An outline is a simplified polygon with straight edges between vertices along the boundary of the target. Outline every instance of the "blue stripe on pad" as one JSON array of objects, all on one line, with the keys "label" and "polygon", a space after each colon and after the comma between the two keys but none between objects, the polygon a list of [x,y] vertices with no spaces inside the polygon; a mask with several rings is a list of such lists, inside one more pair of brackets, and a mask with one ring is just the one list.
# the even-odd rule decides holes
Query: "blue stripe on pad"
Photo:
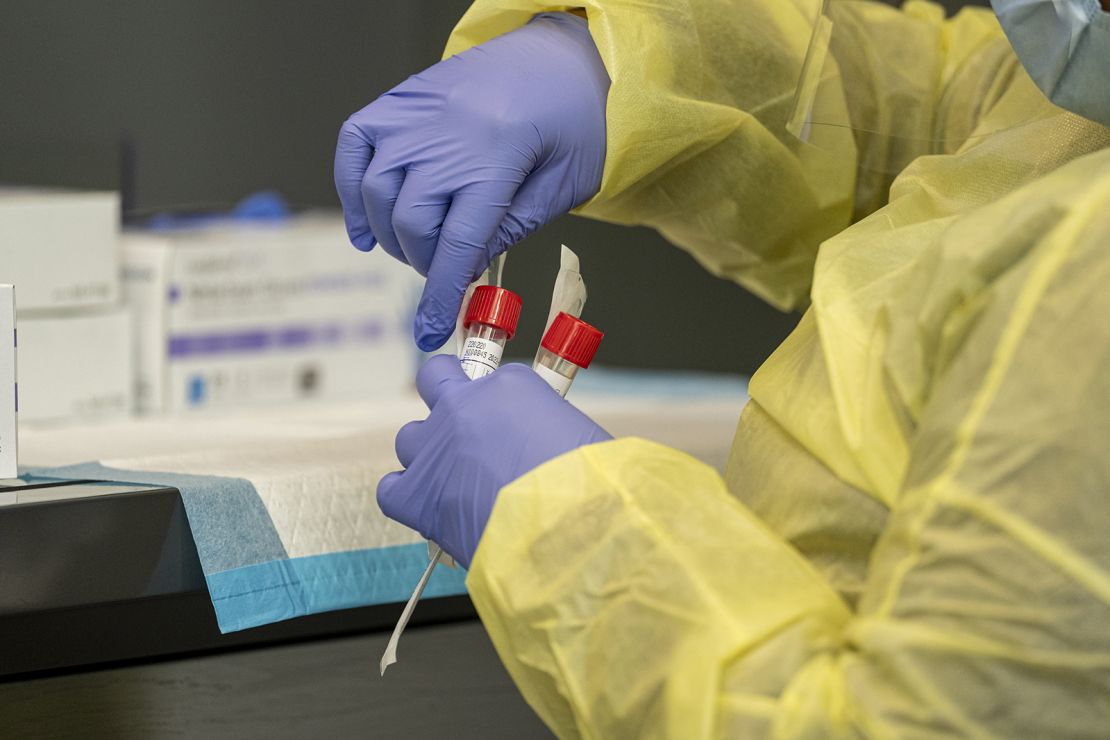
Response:
[{"label": "blue stripe on pad", "polygon": [[[225,633],[331,610],[407,601],[428,563],[427,544],[420,543],[289,558],[269,514],[250,481],[238,478],[115,469],[95,463],[28,471],[36,476],[66,479],[92,479],[176,488],[180,491],[220,630]],[[466,570],[437,567],[425,592],[428,596],[465,595]]]},{"label": "blue stripe on pad", "polygon": [[[405,602],[428,564],[428,551],[424,543],[374,548],[273,561],[208,575],[206,579],[221,632],[227,633],[305,615],[334,610],[379,604]],[[435,569],[424,596],[445,596],[465,594],[466,571],[461,568],[451,569],[441,566]]]}]

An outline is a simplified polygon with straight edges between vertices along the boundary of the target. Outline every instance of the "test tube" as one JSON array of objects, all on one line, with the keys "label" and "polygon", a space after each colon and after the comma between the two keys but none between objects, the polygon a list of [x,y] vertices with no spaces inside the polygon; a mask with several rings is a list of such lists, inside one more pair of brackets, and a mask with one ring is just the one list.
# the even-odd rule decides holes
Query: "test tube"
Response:
[{"label": "test tube", "polygon": [[516,331],[520,315],[522,303],[520,296],[506,289],[489,285],[476,288],[472,296],[464,318],[463,327],[465,332],[460,361],[464,373],[472,380],[487,376],[499,367],[506,342],[512,338]]},{"label": "test tube", "polygon": [[601,331],[587,323],[564,312],[559,312],[544,336],[532,367],[561,397],[565,397],[579,369],[586,368],[590,365],[604,335]]},{"label": "test tube", "polygon": [[[506,289],[489,285],[477,287],[471,297],[463,320],[464,340],[459,356],[461,367],[470,380],[475,380],[490,374],[499,367],[505,345],[515,334],[519,320],[522,304],[520,296]],[[438,544],[428,541],[428,548],[430,560],[394,629],[379,663],[379,671],[383,676],[388,666],[396,662],[396,654],[400,638],[437,564],[441,562],[454,568],[455,562]]]}]

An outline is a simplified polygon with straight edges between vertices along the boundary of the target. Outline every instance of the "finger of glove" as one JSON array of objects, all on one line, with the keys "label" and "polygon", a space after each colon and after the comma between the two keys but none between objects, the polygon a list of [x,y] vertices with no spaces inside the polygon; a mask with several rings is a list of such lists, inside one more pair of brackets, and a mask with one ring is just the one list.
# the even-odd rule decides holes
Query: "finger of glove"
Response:
[{"label": "finger of glove", "polygon": [[350,119],[341,126],[337,142],[333,173],[336,190],[342,206],[347,233],[353,245],[361,251],[371,251],[376,242],[367,218],[361,190],[361,185],[374,153],[370,138],[355,124]]},{"label": "finger of glove", "polygon": [[427,276],[450,204],[450,197],[436,194],[437,188],[430,178],[418,172],[409,171],[397,197],[392,217],[392,227],[400,247],[410,265],[421,275]]},{"label": "finger of glove", "polygon": [[465,374],[457,357],[446,354],[432,357],[422,366],[417,375],[416,380],[417,392],[431,411],[436,406],[446,393],[470,380]]},{"label": "finger of glove", "polygon": [[425,445],[427,440],[427,427],[424,421],[413,421],[403,426],[395,437],[395,450],[398,460],[403,468],[408,469],[419,452]]},{"label": "finger of glove", "polygon": [[426,285],[418,306],[414,332],[418,346],[425,351],[431,351],[441,346],[453,333],[463,297],[467,288],[489,264],[490,256],[487,245],[501,222],[520,183],[505,180],[486,183],[455,195],[444,222],[428,274]]},{"label": "finger of glove", "polygon": [[405,173],[403,168],[388,162],[386,157],[378,155],[373,158],[361,182],[361,196],[370,228],[384,251],[403,263],[408,264],[394,234],[392,222],[394,208],[405,178]]},{"label": "finger of glove", "polygon": [[413,529],[419,529],[417,520],[421,506],[415,505],[405,484],[405,473],[399,471],[389,473],[380,480],[377,487],[376,496],[379,508],[388,517]]}]

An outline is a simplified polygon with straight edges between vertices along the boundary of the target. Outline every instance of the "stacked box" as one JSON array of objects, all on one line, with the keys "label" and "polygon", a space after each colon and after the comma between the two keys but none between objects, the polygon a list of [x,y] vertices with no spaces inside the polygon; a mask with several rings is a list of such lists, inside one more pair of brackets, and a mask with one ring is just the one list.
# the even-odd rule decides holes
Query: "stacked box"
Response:
[{"label": "stacked box", "polygon": [[130,322],[120,301],[119,256],[120,232],[119,198],[117,193],[24,188],[0,188],[0,282],[14,284],[19,296],[17,326],[20,339],[20,424],[57,423],[108,420],[128,415],[133,406],[133,376]]},{"label": "stacked box", "polygon": [[135,320],[138,407],[145,412],[172,412],[228,408],[309,399],[359,398],[397,394],[411,384],[417,358],[411,336],[412,316],[422,280],[409,268],[379,253],[362,254],[349,245],[341,215],[317,212],[270,224],[224,224],[170,232],[131,232],[123,236],[124,293]]},{"label": "stacked box", "polygon": [[20,315],[42,311],[75,310],[106,307],[119,301],[119,239],[120,207],[118,194],[110,192],[91,192],[22,188],[0,187],[0,282],[14,285],[18,290]]},{"label": "stacked box", "polygon": [[133,411],[134,379],[131,315],[123,306],[58,316],[19,316],[18,323],[21,422],[34,424],[108,420],[125,417]]},{"label": "stacked box", "polygon": [[10,285],[0,285],[0,479],[8,479],[17,477],[18,452],[18,436],[17,421],[18,401],[14,288]]}]

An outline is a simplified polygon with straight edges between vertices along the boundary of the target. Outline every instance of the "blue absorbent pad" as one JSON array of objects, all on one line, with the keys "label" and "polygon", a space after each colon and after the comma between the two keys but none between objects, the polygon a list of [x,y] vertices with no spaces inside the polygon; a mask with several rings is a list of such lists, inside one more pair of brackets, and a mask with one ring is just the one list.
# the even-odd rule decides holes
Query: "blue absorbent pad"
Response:
[{"label": "blue absorbent pad", "polygon": [[[221,631],[229,632],[323,611],[406,601],[428,563],[426,544],[415,532],[385,517],[374,502],[378,480],[400,466],[393,452],[396,428],[425,411],[415,395],[387,403],[375,401],[351,408],[349,404],[281,415],[263,413],[224,418],[144,420],[97,441],[87,457],[101,462],[27,471],[45,477],[117,481],[179,489]],[[664,442],[722,466],[746,391],[745,378],[683,373],[628,372],[593,368],[575,383],[575,399],[605,427],[611,421],[631,433]],[[427,595],[464,595],[466,572],[439,566],[428,584]],[[134,457],[104,457],[106,451]]]},{"label": "blue absorbent pad", "polygon": [[[89,463],[72,466],[32,470],[33,475],[65,479],[104,480],[126,483],[175,487],[180,491],[221,632],[227,633],[305,615],[339,609],[406,601],[428,563],[427,546],[416,538],[410,543],[327,552],[291,557],[255,485],[245,478],[129,470]],[[465,570],[440,567],[435,571],[425,592],[429,597],[465,594]]]}]

